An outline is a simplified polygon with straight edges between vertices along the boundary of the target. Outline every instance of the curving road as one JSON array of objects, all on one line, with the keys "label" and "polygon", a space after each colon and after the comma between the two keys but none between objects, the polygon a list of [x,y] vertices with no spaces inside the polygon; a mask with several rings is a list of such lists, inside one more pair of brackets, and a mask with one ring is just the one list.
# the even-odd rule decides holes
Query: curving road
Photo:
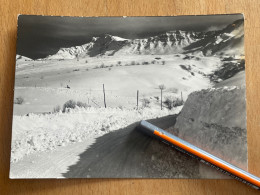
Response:
[{"label": "curving road", "polygon": [[[106,134],[96,139],[95,143],[90,146],[89,148],[79,155],[80,159],[77,163],[69,167],[68,171],[62,175],[68,178],[74,177],[79,178],[99,178],[97,177],[108,178],[149,177],[155,178],[160,177],[160,178],[177,177],[199,177],[199,166],[197,161],[177,151],[166,145],[143,134],[137,129],[138,123],[135,123],[125,128]],[[171,127],[176,123],[176,115],[150,120],[148,121],[164,129]]]},{"label": "curving road", "polygon": [[[18,162],[11,164],[10,178],[60,178],[62,177],[69,178],[139,178],[143,177],[148,178],[197,178],[219,176],[204,165],[199,164],[199,162],[161,142],[147,136],[137,129],[138,122],[128,126],[128,127],[111,132],[95,139],[93,138],[80,143],[73,144],[63,147],[59,147],[52,151],[47,151],[30,155]],[[176,115],[172,115],[156,119],[148,120],[150,122],[163,129],[173,127],[176,121]]]}]

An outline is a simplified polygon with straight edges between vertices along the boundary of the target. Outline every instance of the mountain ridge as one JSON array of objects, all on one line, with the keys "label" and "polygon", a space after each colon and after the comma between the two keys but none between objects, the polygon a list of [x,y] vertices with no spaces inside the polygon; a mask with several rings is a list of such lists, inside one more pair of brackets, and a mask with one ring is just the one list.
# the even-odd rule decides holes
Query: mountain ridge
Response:
[{"label": "mountain ridge", "polygon": [[206,56],[215,55],[244,55],[243,41],[244,42],[243,20],[238,20],[220,30],[214,31],[201,32],[177,30],[169,31],[158,35],[145,38],[133,39],[128,39],[121,37],[108,34],[104,34],[98,37],[92,37],[91,41],[82,45],[64,48],[60,48],[57,53],[38,60],[59,60],[101,56],[126,55],[145,55],[149,54],[156,55],[185,54],[197,54]]}]

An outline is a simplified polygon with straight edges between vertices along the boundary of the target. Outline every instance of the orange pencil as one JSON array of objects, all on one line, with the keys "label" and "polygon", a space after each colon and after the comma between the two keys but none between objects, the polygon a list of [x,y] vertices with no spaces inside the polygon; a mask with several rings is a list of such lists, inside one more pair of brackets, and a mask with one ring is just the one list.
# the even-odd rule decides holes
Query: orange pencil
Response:
[{"label": "orange pencil", "polygon": [[143,120],[140,124],[140,130],[149,135],[155,137],[181,151],[199,160],[204,163],[205,163],[238,180],[258,190],[260,189],[260,178],[253,175],[227,162],[201,149],[165,131]]}]

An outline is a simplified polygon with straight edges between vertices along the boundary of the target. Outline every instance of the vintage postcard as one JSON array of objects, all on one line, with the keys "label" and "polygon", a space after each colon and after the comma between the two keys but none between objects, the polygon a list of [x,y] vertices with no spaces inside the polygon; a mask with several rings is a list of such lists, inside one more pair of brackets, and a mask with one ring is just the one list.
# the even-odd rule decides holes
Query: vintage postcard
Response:
[{"label": "vintage postcard", "polygon": [[10,178],[222,178],[222,175],[211,168],[153,138],[146,136],[136,129],[141,120],[145,120],[247,171],[247,145],[244,40],[244,18],[242,14],[224,15],[144,17],[67,17],[22,15],[18,16],[18,29],[12,134]]}]

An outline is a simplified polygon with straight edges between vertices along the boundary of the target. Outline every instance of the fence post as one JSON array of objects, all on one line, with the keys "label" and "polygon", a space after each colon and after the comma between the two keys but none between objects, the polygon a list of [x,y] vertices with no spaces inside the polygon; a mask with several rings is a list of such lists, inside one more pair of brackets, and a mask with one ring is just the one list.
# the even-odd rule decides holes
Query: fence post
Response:
[{"label": "fence post", "polygon": [[103,88],[104,100],[104,105],[106,109],[106,105],[105,92],[105,88],[103,83]]},{"label": "fence post", "polygon": [[138,108],[138,102],[139,94],[139,90],[137,90],[137,110]]},{"label": "fence post", "polygon": [[161,111],[162,109],[162,93],[163,89],[161,89]]}]

